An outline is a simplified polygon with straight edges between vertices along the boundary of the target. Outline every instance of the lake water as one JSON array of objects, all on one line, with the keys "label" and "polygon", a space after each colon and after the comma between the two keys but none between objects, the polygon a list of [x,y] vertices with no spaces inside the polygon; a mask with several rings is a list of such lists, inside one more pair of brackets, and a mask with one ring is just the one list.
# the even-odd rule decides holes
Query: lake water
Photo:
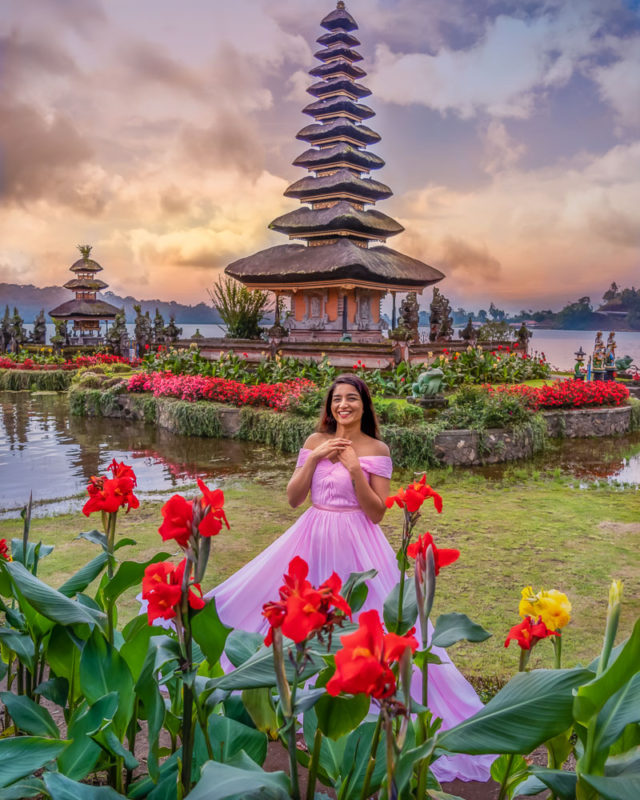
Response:
[{"label": "lake water", "polygon": [[[36,516],[80,510],[85,500],[85,489],[92,475],[102,475],[113,458],[132,464],[137,475],[140,499],[148,499],[180,491],[202,477],[210,486],[235,478],[282,484],[293,468],[295,456],[280,454],[269,447],[232,440],[177,436],[155,426],[115,419],[73,417],[69,415],[66,395],[51,393],[0,392],[0,518],[17,516],[28,500],[29,490],[33,491]],[[595,479],[640,484],[640,434],[600,440],[562,440],[553,442],[548,452],[531,462],[522,462],[525,469],[542,471],[557,468],[587,483]],[[477,469],[488,479],[500,479],[508,465]]]},{"label": "lake water", "polygon": [[[575,362],[574,353],[578,351],[580,347],[588,354],[592,354],[596,331],[571,331],[534,329],[530,345],[531,351],[544,352],[548,360],[555,369],[564,371],[572,370]],[[640,368],[640,332],[620,332],[616,334],[617,348],[617,356],[630,355]],[[204,337],[219,337],[224,335],[225,330],[224,326],[216,324],[207,324],[201,325],[183,324],[183,338],[190,338],[198,328]],[[47,342],[54,333],[54,325],[47,324]],[[133,338],[134,324],[127,324],[128,331]],[[33,325],[24,325],[29,332]]]}]

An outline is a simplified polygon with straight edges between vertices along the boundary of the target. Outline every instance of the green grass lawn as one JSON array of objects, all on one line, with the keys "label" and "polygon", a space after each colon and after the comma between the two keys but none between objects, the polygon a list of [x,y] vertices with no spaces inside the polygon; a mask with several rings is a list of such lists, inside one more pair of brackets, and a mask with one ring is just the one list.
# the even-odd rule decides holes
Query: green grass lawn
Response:
[{"label": "green grass lawn", "polygon": [[[517,610],[522,586],[555,588],[566,592],[573,604],[573,619],[564,632],[564,664],[587,663],[599,652],[607,605],[608,586],[614,577],[624,580],[624,603],[620,628],[621,636],[628,634],[640,610],[640,492],[630,488],[595,487],[581,490],[564,478],[546,478],[530,470],[514,468],[499,481],[489,481],[476,474],[451,470],[430,473],[431,483],[443,493],[444,511],[440,516],[429,505],[417,532],[431,531],[440,546],[460,548],[461,558],[439,574],[434,615],[455,610],[462,611],[491,631],[494,637],[479,645],[460,644],[453,650],[456,662],[466,674],[478,678],[507,677],[517,669],[518,652],[503,647],[508,629],[519,621]],[[203,589],[208,590],[262,550],[302,513],[289,508],[285,500],[285,479],[264,484],[229,481],[225,487],[227,515],[233,527],[216,538]],[[75,538],[79,532],[99,525],[99,514],[88,519],[78,514],[32,520],[32,539],[56,545],[53,554],[42,561],[39,576],[57,587],[97,552],[94,545]],[[162,549],[177,555],[177,548],[163,544],[158,534],[161,503],[145,502],[140,509],[120,518],[118,533],[136,539],[137,547],[128,549],[129,558],[143,559]],[[398,544],[402,513],[396,508],[388,512],[381,527],[394,546]],[[536,649],[531,666],[552,666],[552,646],[544,641]],[[130,591],[120,605],[121,623],[137,612],[136,591]],[[20,536],[21,523],[17,520],[0,521],[0,538]],[[409,476],[397,473],[394,477],[394,489]]]}]

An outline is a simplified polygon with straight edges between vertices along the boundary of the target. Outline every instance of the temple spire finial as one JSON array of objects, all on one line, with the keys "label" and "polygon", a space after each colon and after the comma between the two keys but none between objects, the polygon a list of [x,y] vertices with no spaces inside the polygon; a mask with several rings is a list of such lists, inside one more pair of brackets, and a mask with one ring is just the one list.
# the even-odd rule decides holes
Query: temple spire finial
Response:
[{"label": "temple spire finial", "polygon": [[77,245],[77,248],[80,252],[84,260],[87,261],[89,258],[93,246],[85,244],[86,245]]},{"label": "temple spire finial", "polygon": [[346,7],[345,4],[344,0],[337,0],[337,4],[336,8],[339,10],[345,10]]}]

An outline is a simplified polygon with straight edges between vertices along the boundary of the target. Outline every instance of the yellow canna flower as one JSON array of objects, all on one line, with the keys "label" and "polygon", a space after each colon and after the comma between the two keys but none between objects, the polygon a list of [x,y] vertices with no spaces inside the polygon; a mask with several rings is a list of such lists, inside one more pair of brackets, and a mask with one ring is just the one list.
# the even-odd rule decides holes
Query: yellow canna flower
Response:
[{"label": "yellow canna flower", "polygon": [[540,590],[536,595],[530,585],[522,590],[518,613],[523,617],[528,615],[536,618],[541,617],[546,626],[552,630],[558,630],[566,626],[570,620],[572,607],[567,595],[557,590]]}]

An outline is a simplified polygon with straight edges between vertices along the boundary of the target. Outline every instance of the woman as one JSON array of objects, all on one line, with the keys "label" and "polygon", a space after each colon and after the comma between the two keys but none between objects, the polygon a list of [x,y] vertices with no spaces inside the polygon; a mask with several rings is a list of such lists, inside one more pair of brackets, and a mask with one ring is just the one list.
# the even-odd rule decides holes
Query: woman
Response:
[{"label": "woman", "polygon": [[[399,573],[395,554],[378,525],[387,509],[384,502],[389,493],[392,465],[388,448],[378,437],[378,427],[369,391],[364,381],[350,373],[338,377],[329,389],[317,431],[306,440],[287,488],[287,499],[294,509],[304,503],[310,491],[312,505],[287,531],[254,559],[213,590],[219,616],[224,623],[234,628],[267,633],[268,623],[261,614],[262,604],[278,598],[278,589],[291,559],[297,555],[309,563],[309,580],[316,586],[336,571],[345,582],[350,573],[376,569],[378,574],[368,583],[369,592],[362,610],[374,608],[381,612],[386,597],[398,581]],[[434,715],[443,718],[443,728],[451,727],[479,710],[482,705],[472,687],[453,665],[445,650],[434,648],[443,663],[430,668],[429,705]],[[433,769],[439,780],[488,780],[491,757],[452,756],[439,758]],[[419,679],[415,689],[420,697]]]}]

